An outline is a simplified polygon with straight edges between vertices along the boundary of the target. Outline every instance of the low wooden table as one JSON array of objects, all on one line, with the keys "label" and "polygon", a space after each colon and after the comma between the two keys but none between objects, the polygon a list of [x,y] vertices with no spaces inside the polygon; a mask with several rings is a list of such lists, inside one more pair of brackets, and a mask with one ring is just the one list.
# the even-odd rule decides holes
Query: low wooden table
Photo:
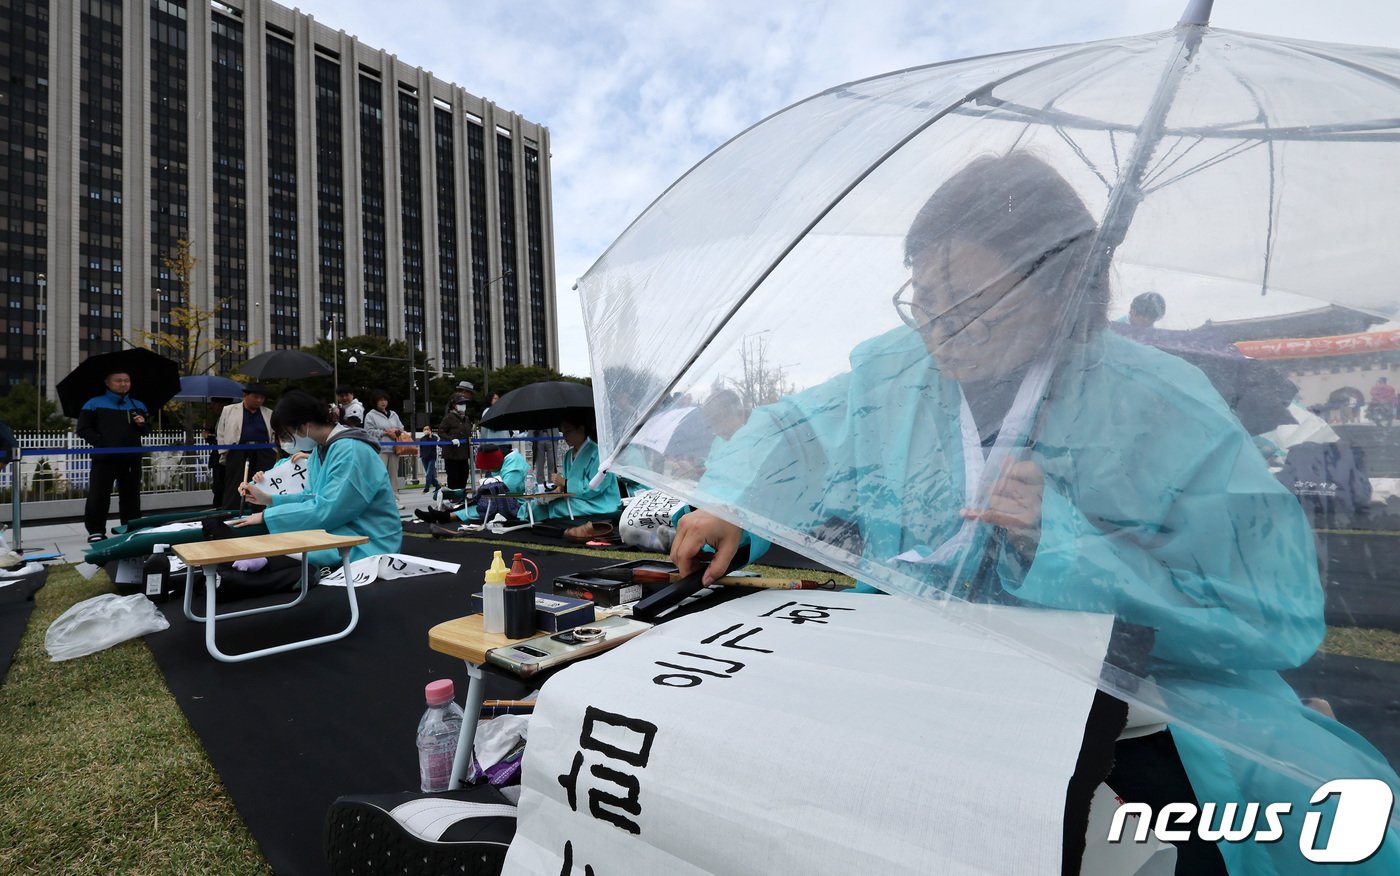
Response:
[{"label": "low wooden table", "polygon": [[449,789],[459,789],[471,759],[472,746],[484,698],[485,688],[482,671],[487,651],[539,635],[538,630],[521,639],[512,639],[504,635],[484,632],[484,615],[475,614],[440,623],[429,630],[429,645],[432,650],[462,659],[466,664],[469,680],[464,709],[464,719],[454,759]]},{"label": "low wooden table", "polygon": [[499,499],[513,499],[521,501],[526,505],[529,521],[531,526],[535,525],[534,508],[536,502],[557,499],[564,499],[571,520],[573,516],[571,499],[575,494],[564,492],[547,492],[543,493],[509,493],[492,495],[487,497],[487,513],[483,515],[482,526],[488,526],[492,501]]},{"label": "low wooden table", "polygon": [[[322,530],[310,530],[173,545],[173,550],[188,566],[183,604],[184,613],[188,620],[205,623],[205,643],[210,655],[223,662],[240,662],[337,640],[349,635],[358,623],[359,615],[349,560],[350,549],[369,542],[366,536],[337,536]],[[215,629],[216,621],[292,608],[303,601],[309,591],[309,552],[330,549],[339,550],[345,575],[350,617],[348,625],[340,632],[233,655],[225,654],[216,646]],[[296,598],[286,603],[218,614],[215,607],[216,565],[239,560],[286,555],[302,552],[302,569]],[[194,569],[202,566],[205,577],[206,611],[202,616],[193,612]]]}]

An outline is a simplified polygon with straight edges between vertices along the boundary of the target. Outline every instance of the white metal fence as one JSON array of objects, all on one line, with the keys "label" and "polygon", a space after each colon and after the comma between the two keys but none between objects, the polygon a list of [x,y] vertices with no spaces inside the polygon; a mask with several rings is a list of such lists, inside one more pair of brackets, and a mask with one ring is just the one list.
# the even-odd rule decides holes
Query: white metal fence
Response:
[{"label": "white metal fence", "polygon": [[[17,432],[15,438],[21,450],[19,480],[21,502],[45,501],[86,498],[93,457],[87,453],[44,453],[45,450],[84,451],[91,448],[73,432]],[[208,450],[150,452],[143,457],[142,493],[167,493],[208,489],[212,480]],[[183,432],[165,431],[146,434],[142,440],[143,446],[188,446]],[[0,469],[0,491],[8,502],[13,486],[14,466],[8,465]]]},{"label": "white metal fence", "polygon": [[[15,436],[20,450],[20,500],[24,503],[86,498],[92,462],[89,445],[72,432],[18,432]],[[200,440],[188,442],[182,431],[162,431],[143,435],[142,446],[194,446],[194,450],[148,452],[143,458],[142,493],[169,493],[206,490],[211,488],[212,473],[209,463],[210,450],[199,449]],[[495,443],[515,445],[535,467],[540,480],[556,469],[563,442],[504,439]],[[424,475],[420,457],[398,457],[399,475],[403,481],[419,480]],[[0,495],[6,503],[10,502],[14,465],[0,466]],[[445,466],[439,461],[436,480],[445,482]],[[69,453],[43,453],[54,449],[79,452]],[[480,474],[472,470],[473,483]]]}]

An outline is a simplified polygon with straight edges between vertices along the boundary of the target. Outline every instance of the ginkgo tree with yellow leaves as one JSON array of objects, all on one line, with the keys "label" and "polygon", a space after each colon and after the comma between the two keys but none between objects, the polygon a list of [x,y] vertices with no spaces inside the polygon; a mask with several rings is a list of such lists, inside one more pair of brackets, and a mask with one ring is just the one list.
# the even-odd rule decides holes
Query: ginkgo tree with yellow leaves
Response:
[{"label": "ginkgo tree with yellow leaves", "polygon": [[189,376],[215,373],[232,362],[242,361],[247,350],[254,345],[251,341],[219,337],[216,331],[219,317],[228,305],[222,300],[217,300],[213,308],[203,308],[193,303],[192,284],[198,261],[188,240],[178,239],[173,254],[161,258],[177,288],[177,294],[168,311],[168,321],[162,323],[158,331],[138,330],[139,345],[171,358],[179,364],[182,375]]}]

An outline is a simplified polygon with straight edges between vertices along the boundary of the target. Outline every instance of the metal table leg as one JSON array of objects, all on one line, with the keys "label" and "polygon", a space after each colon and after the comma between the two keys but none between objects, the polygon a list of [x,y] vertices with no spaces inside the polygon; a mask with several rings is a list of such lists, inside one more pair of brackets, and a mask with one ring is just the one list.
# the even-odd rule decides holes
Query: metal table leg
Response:
[{"label": "metal table leg", "polygon": [[481,666],[466,662],[469,679],[468,689],[463,711],[464,717],[453,762],[453,766],[449,789],[454,790],[460,788],[471,760],[475,734],[484,698],[485,684]]},{"label": "metal table leg", "polygon": [[233,655],[222,652],[216,645],[215,632],[216,621],[293,608],[305,599],[309,591],[309,552],[303,552],[299,594],[291,601],[263,607],[219,614],[216,610],[215,601],[216,567],[204,566],[206,593],[206,611],[202,617],[193,613],[193,566],[187,566],[187,578],[184,599],[184,614],[191,620],[204,623],[206,648],[214,658],[223,662],[239,662],[334,641],[348,636],[358,624],[359,612],[349,558],[351,548],[339,548],[345,578],[350,615],[348,624],[339,632]]}]

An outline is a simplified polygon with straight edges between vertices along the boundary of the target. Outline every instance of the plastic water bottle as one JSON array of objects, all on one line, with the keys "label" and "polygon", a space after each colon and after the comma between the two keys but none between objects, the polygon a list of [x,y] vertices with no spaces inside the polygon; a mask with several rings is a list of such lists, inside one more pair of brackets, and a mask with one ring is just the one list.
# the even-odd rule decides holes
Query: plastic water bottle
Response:
[{"label": "plastic water bottle", "polygon": [[447,791],[450,783],[454,757],[463,722],[463,710],[454,702],[454,684],[449,678],[430,682],[425,689],[427,708],[420,721],[417,732],[421,791],[426,792]]},{"label": "plastic water bottle", "polygon": [[527,468],[525,476],[525,486],[524,491],[526,495],[531,495],[537,492],[537,482],[533,466]]}]

